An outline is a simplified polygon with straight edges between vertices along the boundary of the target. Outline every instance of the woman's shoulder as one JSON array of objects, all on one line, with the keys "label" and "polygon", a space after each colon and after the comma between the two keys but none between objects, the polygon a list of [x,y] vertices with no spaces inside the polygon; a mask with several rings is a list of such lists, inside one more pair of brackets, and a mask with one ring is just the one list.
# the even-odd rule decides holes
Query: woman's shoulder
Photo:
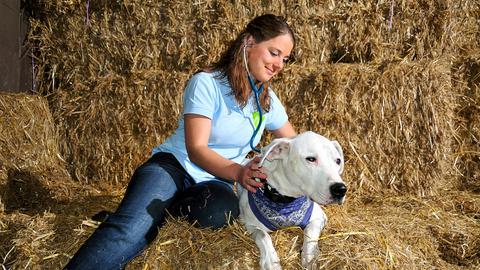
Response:
[{"label": "woman's shoulder", "polygon": [[275,107],[279,106],[283,106],[283,105],[277,94],[275,92],[270,86],[268,89],[269,97],[270,95],[271,106]]},{"label": "woman's shoulder", "polygon": [[270,85],[268,88],[268,93],[270,97],[278,98],[275,92],[276,92]]},{"label": "woman's shoulder", "polygon": [[201,70],[196,72],[192,75],[192,79],[199,80],[213,80],[218,78],[219,77],[219,73],[215,71],[205,71]]},{"label": "woman's shoulder", "polygon": [[198,71],[192,75],[191,80],[190,78],[190,83],[194,83],[197,84],[199,83],[208,85],[215,86],[215,88],[222,88],[229,87],[228,79],[219,72],[217,71]]}]

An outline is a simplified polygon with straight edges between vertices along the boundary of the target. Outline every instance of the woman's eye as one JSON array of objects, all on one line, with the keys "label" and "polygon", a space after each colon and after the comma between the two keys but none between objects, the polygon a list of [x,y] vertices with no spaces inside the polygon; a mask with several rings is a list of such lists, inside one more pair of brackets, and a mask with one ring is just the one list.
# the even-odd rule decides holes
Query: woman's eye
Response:
[{"label": "woman's eye", "polygon": [[272,51],[270,51],[270,54],[273,56],[278,56],[279,55],[278,52]]},{"label": "woman's eye", "polygon": [[306,157],[306,160],[310,162],[315,162],[316,160],[316,158],[314,157]]}]

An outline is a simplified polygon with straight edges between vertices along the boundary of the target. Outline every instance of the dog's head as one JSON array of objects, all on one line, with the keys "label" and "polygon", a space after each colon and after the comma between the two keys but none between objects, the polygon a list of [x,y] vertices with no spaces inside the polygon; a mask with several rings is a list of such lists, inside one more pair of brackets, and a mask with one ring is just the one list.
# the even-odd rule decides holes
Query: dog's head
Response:
[{"label": "dog's head", "polygon": [[[344,201],[347,188],[340,175],[343,171],[344,165],[344,157],[342,149],[337,141],[332,141],[318,134],[309,131],[301,134],[293,138],[281,138],[273,140],[271,144],[267,146],[263,149],[263,158],[261,162],[267,170],[269,177],[267,181],[283,195],[292,196],[296,197],[305,195],[309,197],[314,201],[321,205],[337,203],[341,205]],[[262,163],[265,159],[270,162]]]}]

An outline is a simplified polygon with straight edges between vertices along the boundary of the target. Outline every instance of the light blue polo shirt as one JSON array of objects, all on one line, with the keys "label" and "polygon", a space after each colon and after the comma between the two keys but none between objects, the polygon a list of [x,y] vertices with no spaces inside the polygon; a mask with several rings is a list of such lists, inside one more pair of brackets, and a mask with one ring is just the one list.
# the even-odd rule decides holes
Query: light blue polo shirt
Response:
[{"label": "light blue polo shirt", "polygon": [[[209,73],[205,72],[199,72],[192,76],[186,87],[183,99],[183,114],[197,114],[211,118],[211,130],[208,143],[208,147],[222,156],[240,164],[251,150],[249,142],[254,132],[254,115],[257,111],[254,94],[244,108],[240,108],[231,92],[230,86],[227,79],[216,78],[218,72]],[[153,154],[160,152],[168,152],[173,154],[189,174],[193,177],[196,182],[218,179],[189,160],[185,144],[184,127],[184,116],[179,118],[178,129],[160,145],[153,149]],[[269,112],[264,114],[262,125],[254,140],[254,147],[258,144],[264,129],[275,130],[283,126],[288,119],[285,109],[273,91],[269,89],[271,107]]]}]

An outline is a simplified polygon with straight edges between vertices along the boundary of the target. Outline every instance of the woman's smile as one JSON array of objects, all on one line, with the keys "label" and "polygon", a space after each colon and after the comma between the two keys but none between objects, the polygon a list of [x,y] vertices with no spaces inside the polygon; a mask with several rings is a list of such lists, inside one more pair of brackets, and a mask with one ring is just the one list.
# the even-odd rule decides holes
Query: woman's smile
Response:
[{"label": "woman's smile", "polygon": [[283,69],[285,61],[288,59],[293,48],[293,40],[289,34],[283,34],[271,39],[255,44],[248,48],[248,66],[249,70],[256,81],[265,82],[269,80]]}]

